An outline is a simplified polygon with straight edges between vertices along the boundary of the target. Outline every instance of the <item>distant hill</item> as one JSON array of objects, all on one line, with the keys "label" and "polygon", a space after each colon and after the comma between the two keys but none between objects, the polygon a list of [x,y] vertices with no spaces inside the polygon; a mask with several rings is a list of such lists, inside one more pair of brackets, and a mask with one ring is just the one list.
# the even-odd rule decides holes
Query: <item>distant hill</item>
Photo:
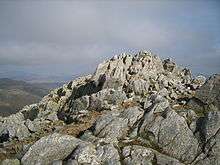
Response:
[{"label": "distant hill", "polygon": [[61,83],[27,83],[23,81],[19,81],[6,78],[0,78],[0,116],[7,116],[11,114],[16,112],[26,105],[39,102],[41,98],[49,92],[49,90],[57,87],[63,84]]}]

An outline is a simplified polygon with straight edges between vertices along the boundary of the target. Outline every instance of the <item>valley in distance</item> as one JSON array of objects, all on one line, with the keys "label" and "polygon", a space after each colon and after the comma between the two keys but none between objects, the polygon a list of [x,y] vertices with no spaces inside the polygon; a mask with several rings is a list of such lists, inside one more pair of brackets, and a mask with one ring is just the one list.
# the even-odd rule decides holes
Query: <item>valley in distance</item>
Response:
[{"label": "valley in distance", "polygon": [[39,102],[42,98],[44,96],[49,93],[50,90],[60,86],[65,82],[39,82],[35,81],[31,82],[27,82],[19,80],[15,80],[8,78],[0,78],[0,116],[7,116],[14,113],[18,112],[21,109],[26,105],[28,105]]}]

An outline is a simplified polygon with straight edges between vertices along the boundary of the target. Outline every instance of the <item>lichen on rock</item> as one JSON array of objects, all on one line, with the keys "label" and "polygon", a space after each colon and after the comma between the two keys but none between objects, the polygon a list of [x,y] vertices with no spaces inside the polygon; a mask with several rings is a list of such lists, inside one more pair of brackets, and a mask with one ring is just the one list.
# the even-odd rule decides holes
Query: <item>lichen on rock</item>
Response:
[{"label": "lichen on rock", "polygon": [[73,80],[59,88],[53,90],[38,103],[25,107],[17,113],[7,117],[0,117],[0,141],[1,145],[0,154],[0,158],[3,164],[11,163],[20,164],[88,164],[97,165],[106,164],[110,165],[121,164],[135,165],[140,164],[166,164],[170,165],[195,164],[211,164],[216,165],[220,164],[220,116],[219,112],[220,104],[220,75],[216,74],[207,79],[203,76],[193,77],[190,70],[186,68],[179,67],[174,61],[169,59],[163,60],[151,52],[147,51],[141,51],[134,55],[124,53],[114,57],[99,64],[94,74],[78,78]]}]

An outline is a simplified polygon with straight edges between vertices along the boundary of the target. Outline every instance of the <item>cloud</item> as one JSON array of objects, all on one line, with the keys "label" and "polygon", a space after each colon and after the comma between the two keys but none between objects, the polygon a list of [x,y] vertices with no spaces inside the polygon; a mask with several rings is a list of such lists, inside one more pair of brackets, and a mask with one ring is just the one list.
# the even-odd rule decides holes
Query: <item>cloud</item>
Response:
[{"label": "cloud", "polygon": [[108,2],[95,1],[89,2],[71,1],[31,1],[11,2],[1,1],[0,6],[0,68],[10,65],[19,67],[24,66],[30,66],[37,68],[40,66],[47,69],[48,71],[57,66],[64,72],[68,71],[73,73],[88,72],[98,63],[106,58],[122,52],[134,52],[140,49],[150,49],[163,57],[173,57],[177,62],[195,69],[195,73],[205,69],[209,73],[219,72],[219,66],[216,62],[219,58],[218,42],[220,22],[219,3],[214,1],[210,2],[200,1],[193,2],[155,1],[142,1],[134,2],[130,1]]}]

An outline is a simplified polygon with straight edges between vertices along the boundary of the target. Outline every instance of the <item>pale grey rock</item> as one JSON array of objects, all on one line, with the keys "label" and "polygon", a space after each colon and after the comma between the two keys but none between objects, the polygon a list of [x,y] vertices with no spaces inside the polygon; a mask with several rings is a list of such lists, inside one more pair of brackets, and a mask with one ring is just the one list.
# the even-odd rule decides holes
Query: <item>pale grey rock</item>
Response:
[{"label": "pale grey rock", "polygon": [[27,119],[25,123],[26,127],[31,131],[29,132],[37,132],[43,129],[44,128],[46,128],[44,127],[52,121],[46,120],[48,119],[37,118],[36,119],[32,121],[28,120]]},{"label": "pale grey rock", "polygon": [[126,83],[121,80],[116,78],[112,78],[105,75],[104,75],[100,78],[99,82],[103,82],[103,86],[102,87],[103,89],[110,88],[117,90],[121,90],[122,89],[124,84]]},{"label": "pale grey rock", "polygon": [[[212,136],[203,143],[203,152],[200,153],[200,154],[192,164],[201,165],[218,165],[220,162],[220,126],[218,122],[217,126],[214,126],[213,130],[209,132],[212,133]],[[210,125],[208,121],[207,123],[207,127],[204,122],[205,128],[203,129],[206,129]],[[216,132],[216,128],[214,127],[218,127],[218,129]],[[217,116],[213,115],[214,118]],[[213,127],[212,125],[211,127]]]},{"label": "pale grey rock", "polygon": [[154,158],[154,153],[149,149],[142,146],[132,145],[134,146],[128,146],[123,148],[122,155],[123,153],[124,161],[123,159],[124,164],[131,165],[141,165],[143,164],[148,165],[152,165],[152,162]]},{"label": "pale grey rock", "polygon": [[130,128],[134,126],[135,123],[139,120],[140,120],[144,113],[144,110],[136,106],[134,107],[130,107],[121,112],[120,117],[125,118],[123,119],[128,119],[128,127],[130,127]]},{"label": "pale grey rock", "polygon": [[211,76],[207,81],[201,88],[196,91],[196,93],[195,97],[197,98],[205,104],[211,105],[211,104],[215,106],[219,109],[220,109],[220,75],[216,74],[216,75]]},{"label": "pale grey rock", "polygon": [[73,112],[87,109],[89,106],[89,101],[90,97],[88,96],[83,96],[79,98],[75,100],[74,100],[71,110]]},{"label": "pale grey rock", "polygon": [[20,165],[20,161],[17,159],[6,159],[2,161],[1,164],[2,165]]},{"label": "pale grey rock", "polygon": [[138,79],[136,80],[131,80],[133,81],[129,82],[129,86],[130,90],[132,90],[135,94],[140,95],[145,95],[143,94],[148,93],[149,83],[146,81],[142,79]]},{"label": "pale grey rock", "polygon": [[66,164],[69,165],[79,165],[77,161],[75,160],[70,160],[72,159],[68,160]]},{"label": "pale grey rock", "polygon": [[93,143],[94,144],[99,138],[98,139],[95,135],[94,137],[93,133],[89,130],[85,131],[84,133],[80,138],[81,140]]},{"label": "pale grey rock", "polygon": [[92,94],[90,98],[90,107],[88,108],[93,109],[99,110],[106,109],[111,109],[109,108],[113,105],[117,105],[120,104],[126,99],[127,99],[125,92],[120,90],[108,89],[104,89],[99,92],[95,94]]},{"label": "pale grey rock", "polygon": [[162,100],[154,105],[153,109],[154,113],[160,113],[164,111],[165,110],[167,109],[165,108],[168,108],[170,104],[169,103],[167,99],[162,99]]},{"label": "pale grey rock", "polygon": [[144,106],[143,107],[145,110],[151,106],[152,106],[153,102],[152,104],[152,100],[150,100],[147,98],[146,97],[143,101]]},{"label": "pale grey rock", "polygon": [[185,118],[185,120],[190,120],[188,121],[196,120],[198,117],[199,116],[195,113],[196,112],[190,109],[184,109],[186,110],[182,109],[178,111],[175,111],[181,116]]},{"label": "pale grey rock", "polygon": [[187,103],[186,105],[191,109],[193,109],[193,111],[195,111],[197,113],[204,113],[205,107],[204,108],[204,103],[203,103],[199,100],[195,98],[191,98]]},{"label": "pale grey rock", "polygon": [[[88,164],[97,165],[106,164],[110,165],[131,164],[166,164],[171,165],[194,164],[211,164],[218,165],[220,154],[220,143],[219,86],[220,75],[215,75],[208,79],[204,85],[205,78],[200,76],[193,79],[190,70],[179,67],[171,60],[165,60],[162,62],[157,56],[150,52],[146,51],[142,51],[134,56],[124,53],[100,64],[97,68],[94,74],[78,78],[52,91],[37,104],[24,107],[19,113],[4,118],[0,116],[0,141],[3,147],[0,151],[2,155],[7,154],[10,143],[19,142],[28,142],[33,137],[43,136],[45,127],[52,126],[47,130],[50,135],[44,137],[33,144],[29,143],[20,148],[16,148],[17,152],[14,157],[20,159],[22,164],[68,164],[77,165]],[[80,139],[75,138],[69,135],[62,135],[54,132],[65,130],[69,123],[70,123],[80,131],[78,135]],[[93,123],[88,116],[97,110],[99,114]],[[58,119],[64,121],[61,125],[56,127]],[[170,109],[170,104],[173,108],[176,104],[175,110]]]},{"label": "pale grey rock", "polygon": [[2,124],[0,126],[0,136],[2,136],[4,134],[8,134],[8,137],[11,139],[16,137],[17,138],[20,140],[24,139],[28,137],[30,133],[28,129],[25,125],[24,116],[21,112],[17,112],[19,113],[13,114],[11,116],[4,118],[4,120]]},{"label": "pale grey rock", "polygon": [[33,144],[30,143],[22,145],[22,149],[18,152],[17,153],[15,157],[20,160],[22,159],[22,158],[26,153],[32,145]]},{"label": "pale grey rock", "polygon": [[47,116],[46,119],[50,121],[58,121],[59,120],[57,114],[57,112],[53,112]]},{"label": "pale grey rock", "polygon": [[100,85],[104,87],[103,88],[111,87],[112,88],[116,88],[124,85],[122,84],[126,82],[126,74],[129,67],[131,65],[132,57],[128,55],[121,55],[119,56],[114,58],[109,61],[104,61],[103,63],[99,64],[92,78],[92,80],[96,82],[96,84],[100,86]]},{"label": "pale grey rock", "polygon": [[202,86],[206,81],[206,77],[205,77],[201,75],[196,77],[195,76],[195,80],[194,78],[191,84],[194,90],[195,89],[196,89]]},{"label": "pale grey rock", "polygon": [[178,96],[173,90],[170,94],[170,98],[175,100],[179,97]]},{"label": "pale grey rock", "polygon": [[109,113],[100,117],[96,122],[94,126],[94,135],[100,137],[100,138],[104,138],[108,137],[110,139],[114,140],[119,139],[125,136],[126,136],[128,129],[128,119],[125,119],[121,117],[119,117],[120,113],[118,112],[114,113]]},{"label": "pale grey rock", "polygon": [[85,131],[83,135],[79,138],[82,140],[88,142],[90,142],[96,146],[96,147],[101,146],[105,144],[118,144],[119,140],[116,139],[118,138],[112,138],[112,137],[110,138],[107,136],[103,138],[104,137],[99,137],[94,135],[92,131],[88,130],[86,131]]},{"label": "pale grey rock", "polygon": [[219,132],[220,126],[220,113],[218,110],[217,112],[215,111],[213,112],[208,112],[208,113],[205,117],[205,123],[201,123],[205,125],[205,127],[206,139],[209,139],[217,133],[218,130]]},{"label": "pale grey rock", "polygon": [[80,143],[71,155],[71,159],[75,160],[78,162],[76,163],[83,164],[89,164],[96,165],[100,164],[99,161],[101,161],[97,158],[96,153],[96,148],[92,143],[82,142],[84,143]]},{"label": "pale grey rock", "polygon": [[182,163],[178,160],[169,156],[162,154],[154,150],[152,150],[154,153],[156,158],[155,163],[155,164],[160,165],[185,165]]},{"label": "pale grey rock", "polygon": [[158,134],[158,143],[159,147],[162,147],[164,151],[168,153],[175,158],[176,158],[187,163],[192,162],[197,153],[198,143],[197,139],[193,136],[193,134],[190,129],[189,129],[185,120],[172,110],[167,113],[167,118],[161,122],[161,125]]},{"label": "pale grey rock", "polygon": [[54,112],[58,112],[59,108],[60,110],[61,104],[60,106],[59,102],[57,102],[52,99],[50,100],[49,100],[46,104],[44,108],[44,110],[39,111],[37,118],[44,118],[46,119],[48,115],[49,115]]},{"label": "pale grey rock", "polygon": [[186,75],[182,77],[182,82],[185,84],[190,84],[192,80],[192,79],[191,75]]},{"label": "pale grey rock", "polygon": [[169,87],[168,83],[169,81],[168,77],[163,74],[159,74],[161,75],[158,75],[157,82],[163,87]]},{"label": "pale grey rock", "polygon": [[120,157],[118,151],[114,146],[113,144],[108,144],[104,145],[97,147],[97,157],[100,161],[101,159],[101,164],[110,164],[108,165],[113,164],[118,164],[120,165]]},{"label": "pale grey rock", "polygon": [[161,95],[157,94],[153,94],[147,99],[146,100],[144,104],[144,109],[149,109],[154,113],[158,113],[163,112],[167,108],[169,107],[169,103],[168,100]]},{"label": "pale grey rock", "polygon": [[189,109],[185,109],[185,110],[182,109],[179,111],[176,112],[181,116],[184,117],[186,121],[189,126],[189,127],[193,133],[196,131],[197,124],[197,120],[199,116],[196,114],[194,110]]},{"label": "pale grey rock", "polygon": [[142,50],[138,52],[138,55],[141,56],[150,56],[150,57],[154,54],[149,50]]},{"label": "pale grey rock", "polygon": [[162,89],[158,91],[158,95],[161,95],[163,97],[167,97],[169,93],[169,92],[166,88],[162,88]]},{"label": "pale grey rock", "polygon": [[164,71],[162,62],[156,55],[150,54],[152,55],[146,54],[148,55],[144,55],[144,57],[140,59],[141,64],[143,67],[140,72],[139,75],[145,79],[146,79],[146,80],[150,78],[155,79],[159,78],[158,77],[158,74],[160,74]]},{"label": "pale grey rock", "polygon": [[136,122],[140,120],[144,113],[144,110],[140,109],[142,108],[134,107],[130,107],[120,112],[120,111],[113,111],[106,114],[100,117],[96,122],[94,126],[94,135],[99,137],[102,138],[108,138],[114,140],[122,138],[126,136],[129,129],[133,127]]},{"label": "pale grey rock", "polygon": [[75,160],[69,159],[66,164],[67,165],[79,165],[79,163]]},{"label": "pale grey rock", "polygon": [[144,120],[141,127],[140,128],[140,135],[144,138],[151,139],[151,141],[159,147],[163,149],[163,151],[169,154],[169,155],[182,161],[188,162],[193,161],[193,160],[197,153],[198,144],[197,140],[193,135],[193,134],[189,128],[184,118],[180,116],[174,111],[170,109],[166,108],[160,115],[154,113],[153,108],[150,112],[146,113],[144,117]]},{"label": "pale grey rock", "polygon": [[52,165],[63,165],[63,161],[61,160],[56,160],[52,162]]},{"label": "pale grey rock", "polygon": [[129,67],[129,65],[130,67],[133,59],[133,56],[131,55],[126,55],[123,59],[127,70]]},{"label": "pale grey rock", "polygon": [[141,63],[137,62],[139,61],[133,61],[132,64],[129,69],[129,72],[131,75],[138,74],[140,71],[141,73],[142,67]]},{"label": "pale grey rock", "polygon": [[104,61],[104,62],[99,64],[97,67],[95,72],[92,77],[93,80],[98,83],[98,81],[100,77],[100,75],[104,75],[108,69],[109,63],[109,62]]},{"label": "pale grey rock", "polygon": [[126,80],[126,71],[125,73],[126,69],[125,71],[124,66],[123,60],[119,60],[119,62],[118,60],[116,65],[118,66],[114,66],[114,63],[113,66],[110,62],[110,71],[112,68],[111,74],[110,74],[112,78],[120,80],[123,82],[127,81]]},{"label": "pale grey rock", "polygon": [[201,149],[200,154],[196,160],[195,159],[194,163],[199,162],[198,164],[203,164],[203,160],[204,160],[204,164],[212,164],[216,165],[219,164],[220,160],[219,157],[220,159],[220,123],[219,121],[220,117],[220,113],[219,111],[215,111],[213,112],[208,112],[204,117],[200,117],[197,122],[195,134],[196,134],[199,140],[201,145]]},{"label": "pale grey rock", "polygon": [[27,119],[25,123],[25,124],[30,131],[32,132],[36,132],[36,129],[32,121],[28,119]]},{"label": "pale grey rock", "polygon": [[[207,144],[205,149],[207,154],[205,161],[208,162],[209,162],[209,164],[217,165],[220,164],[220,132],[218,129],[218,131],[210,140],[208,144]],[[203,163],[203,161],[200,162]]]},{"label": "pale grey rock", "polygon": [[80,142],[80,140],[72,136],[67,135],[63,135],[56,133],[53,134],[45,137],[43,137],[31,146],[27,152],[23,157],[21,161],[23,165],[48,164],[52,163],[55,160],[62,160],[66,158],[76,147]]},{"label": "pale grey rock", "polygon": [[38,105],[37,104],[34,104],[26,106],[23,108],[22,109],[20,112],[23,114],[25,120],[27,120],[28,119],[33,121],[36,117],[37,119],[37,116],[39,112]]},{"label": "pale grey rock", "polygon": [[134,127],[129,134],[128,137],[132,139],[138,137],[138,127]]}]

